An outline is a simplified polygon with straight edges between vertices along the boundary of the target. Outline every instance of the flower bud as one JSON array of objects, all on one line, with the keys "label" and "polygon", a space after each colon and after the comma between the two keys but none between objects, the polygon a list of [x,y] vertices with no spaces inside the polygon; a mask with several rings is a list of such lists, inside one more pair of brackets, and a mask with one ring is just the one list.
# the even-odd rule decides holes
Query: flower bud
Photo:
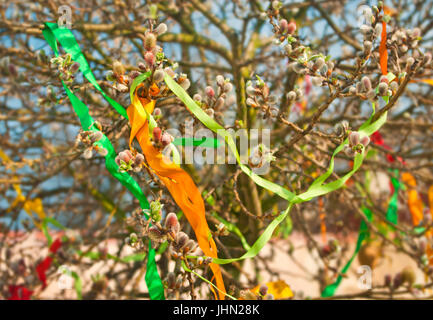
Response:
[{"label": "flower bud", "polygon": [[370,79],[366,76],[364,76],[361,80],[363,87],[366,92],[370,91],[371,89],[372,88]]},{"label": "flower bud", "polygon": [[281,32],[285,33],[284,32],[288,29],[288,21],[285,19],[281,19],[279,22],[279,26],[281,30]]},{"label": "flower bud", "polygon": [[144,59],[148,66],[153,66],[155,62],[155,56],[151,51],[147,51],[144,56]]},{"label": "flower bud", "polygon": [[163,235],[159,229],[155,226],[153,226],[149,228],[148,232],[148,236],[152,241],[161,242],[159,241],[163,240]]},{"label": "flower bud", "polygon": [[368,54],[369,53],[370,53],[372,49],[372,45],[373,46],[371,41],[364,41],[364,53]]},{"label": "flower bud", "polygon": [[75,62],[71,65],[70,70],[72,73],[76,73],[79,69],[80,68],[80,64],[77,62]]},{"label": "flower bud", "polygon": [[144,158],[143,154],[139,153],[137,153],[134,159],[134,164],[137,166],[141,165],[144,162]]},{"label": "flower bud", "polygon": [[297,95],[295,91],[291,91],[287,93],[286,97],[288,101],[295,101],[297,96]]},{"label": "flower bud", "polygon": [[409,70],[411,68],[415,61],[413,57],[409,57],[406,61],[406,70]]},{"label": "flower bud", "polygon": [[175,243],[173,244],[173,248],[177,251],[179,251],[184,248],[189,239],[189,237],[183,232],[178,232],[176,235],[175,239]]},{"label": "flower bud", "polygon": [[164,34],[167,30],[167,25],[164,23],[160,23],[162,24],[159,24],[157,28],[155,28],[154,32],[158,35]]},{"label": "flower bud", "polygon": [[224,92],[228,93],[231,92],[231,91],[233,87],[233,86],[230,82],[226,82],[228,83],[225,83],[223,88]]},{"label": "flower bud", "polygon": [[349,138],[349,142],[351,146],[355,146],[359,144],[360,138],[360,136],[358,132],[354,131],[350,133]]},{"label": "flower bud", "polygon": [[268,288],[264,283],[263,285],[261,285],[259,289],[259,293],[263,296],[265,296],[267,294]]},{"label": "flower bud", "polygon": [[257,107],[257,105],[254,99],[250,98],[247,98],[246,100],[246,104],[252,107]]},{"label": "flower bud", "polygon": [[95,131],[93,132],[89,135],[89,137],[90,139],[92,143],[93,143],[102,139],[103,135],[101,131]]},{"label": "flower bud", "polygon": [[158,83],[162,81],[164,78],[165,74],[163,70],[159,69],[154,72],[153,77],[154,82]]},{"label": "flower bud", "polygon": [[93,152],[92,148],[88,148],[84,151],[83,156],[86,159],[90,159],[92,157],[93,153]]},{"label": "flower bud", "polygon": [[159,142],[161,139],[162,135],[162,131],[159,127],[155,127],[153,130],[153,138],[155,142]]},{"label": "flower bud", "polygon": [[162,114],[162,112],[160,108],[155,108],[153,114],[155,118],[159,118]]},{"label": "flower bud", "polygon": [[191,84],[189,79],[183,79],[183,80],[180,84],[181,87],[185,90],[189,89],[189,88]]},{"label": "flower bud", "polygon": [[205,89],[205,92],[207,96],[211,98],[215,96],[215,92],[213,88],[209,86],[208,85]]},{"label": "flower bud", "polygon": [[411,37],[416,38],[420,36],[421,35],[421,31],[420,28],[414,28],[410,33]]},{"label": "flower bud", "polygon": [[143,62],[139,62],[138,65],[138,67],[139,69],[144,71],[145,69],[146,71],[146,66]]},{"label": "flower bud", "polygon": [[256,91],[254,87],[252,86],[247,86],[246,91],[247,95],[250,96],[254,96],[256,93]]},{"label": "flower bud", "polygon": [[384,82],[381,82],[378,87],[378,92],[380,96],[386,96],[388,91],[388,84]]},{"label": "flower bud", "polygon": [[291,45],[290,44],[286,44],[284,48],[285,51],[287,55],[290,55],[292,53],[292,49],[293,50]]},{"label": "flower bud", "polygon": [[366,35],[372,32],[373,30],[371,26],[363,24],[362,26],[361,24],[360,30],[362,34]]},{"label": "flower bud", "polygon": [[315,63],[313,65],[313,70],[318,70],[322,68],[325,64],[325,60],[321,57],[317,58],[319,59],[316,59]]},{"label": "flower bud", "polygon": [[165,131],[161,138],[162,145],[165,146],[169,145],[173,140],[173,137],[169,134],[166,132]]},{"label": "flower bud", "polygon": [[389,84],[389,80],[388,77],[383,75],[383,76],[380,77],[380,82],[385,82],[383,83]]},{"label": "flower bud", "polygon": [[175,213],[172,212],[168,214],[165,220],[165,228],[166,228],[171,232],[175,233],[176,234],[178,233],[180,229],[180,225],[178,221],[177,217]]},{"label": "flower bud", "polygon": [[364,136],[360,139],[360,143],[365,147],[367,147],[370,142],[370,138],[368,136]]},{"label": "flower bud", "polygon": [[209,117],[214,118],[215,112],[212,108],[209,108],[205,110],[206,113]]},{"label": "flower bud", "polygon": [[156,45],[156,37],[154,33],[152,33],[148,32],[145,36],[144,42],[144,46],[147,51],[151,51]]},{"label": "flower bud", "polygon": [[220,97],[219,97],[215,103],[214,108],[217,110],[224,106],[225,100],[224,98]]},{"label": "flower bud", "polygon": [[217,85],[222,86],[224,85],[224,81],[225,81],[223,76],[221,75],[217,75],[216,79]]},{"label": "flower bud", "polygon": [[123,75],[125,73],[125,69],[123,65],[120,61],[116,60],[113,63],[112,68],[113,72],[118,75]]},{"label": "flower bud", "polygon": [[202,98],[200,94],[196,94],[193,96],[193,100],[199,102],[203,101],[202,100]]},{"label": "flower bud", "polygon": [[391,81],[390,88],[392,91],[396,91],[398,88],[398,82],[394,81],[392,83]]},{"label": "flower bud", "polygon": [[297,26],[296,28],[296,23],[293,21],[292,21],[288,24],[287,28],[287,32],[290,34],[293,34],[296,30]]}]

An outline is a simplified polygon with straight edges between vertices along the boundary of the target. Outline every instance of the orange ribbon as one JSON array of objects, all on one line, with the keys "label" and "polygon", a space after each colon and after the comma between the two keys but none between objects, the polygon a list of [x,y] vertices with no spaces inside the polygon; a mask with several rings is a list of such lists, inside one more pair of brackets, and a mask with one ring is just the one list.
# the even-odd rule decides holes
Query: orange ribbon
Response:
[{"label": "orange ribbon", "polygon": [[[135,136],[141,147],[148,164],[155,173],[168,189],[176,203],[181,208],[192,227],[196,235],[197,241],[204,254],[213,258],[217,258],[217,249],[205,218],[205,209],[204,202],[198,189],[189,175],[181,168],[166,157],[157,149],[153,146],[149,136],[149,125],[147,115],[152,113],[155,106],[155,100],[138,98],[136,91],[133,103],[128,107],[127,112],[131,127],[130,146]],[[225,288],[219,264],[211,263],[210,266],[215,277],[220,299],[224,300]],[[150,96],[155,95],[155,92],[150,92]]]},{"label": "orange ribbon", "polygon": [[410,212],[412,216],[413,224],[414,226],[418,226],[421,221],[422,221],[423,217],[423,204],[416,190],[416,181],[414,177],[409,173],[402,173],[402,180],[408,187],[408,204]]},{"label": "orange ribbon", "polygon": [[386,26],[386,22],[382,20],[382,26],[381,41],[379,47],[379,59],[381,70],[383,75],[387,75],[387,71],[388,55],[386,44],[387,39]]}]

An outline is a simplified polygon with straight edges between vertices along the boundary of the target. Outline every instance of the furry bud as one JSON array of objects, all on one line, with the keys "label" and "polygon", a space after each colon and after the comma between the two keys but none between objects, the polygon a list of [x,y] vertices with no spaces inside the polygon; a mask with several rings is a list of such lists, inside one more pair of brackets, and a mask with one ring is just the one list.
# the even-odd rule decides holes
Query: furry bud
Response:
[{"label": "furry bud", "polygon": [[144,59],[148,66],[153,66],[155,62],[155,55],[150,51],[149,51],[145,53],[144,58]]},{"label": "furry bud", "polygon": [[224,85],[224,81],[225,81],[223,76],[222,75],[218,75],[216,78],[217,85],[222,86]]},{"label": "furry bud", "polygon": [[139,153],[137,153],[134,159],[134,164],[137,166],[141,165],[144,162],[144,158],[143,154]]},{"label": "furry bud", "polygon": [[173,141],[173,137],[169,134],[166,132],[165,131],[161,138],[161,143],[162,141],[163,146],[167,146],[168,145]]},{"label": "furry bud", "polygon": [[315,63],[313,65],[313,70],[318,70],[322,68],[325,64],[325,60],[321,57],[317,58],[319,59],[316,59]]},{"label": "furry bud", "polygon": [[153,130],[153,138],[155,142],[159,142],[161,139],[162,135],[162,131],[159,127],[155,127]]},{"label": "furry bud", "polygon": [[285,19],[281,19],[279,22],[279,26],[282,32],[285,32],[288,28],[288,21]]},{"label": "furry bud", "polygon": [[267,294],[268,288],[266,285],[261,285],[259,289],[259,293],[263,296],[265,296]]},{"label": "furry bud", "polygon": [[158,35],[164,34],[167,30],[167,25],[164,23],[160,23],[162,24],[159,24],[157,28],[155,28],[154,32]]},{"label": "furry bud", "polygon": [[90,139],[92,143],[93,143],[102,139],[103,135],[102,132],[98,131],[93,131],[95,132],[92,132],[89,136]]},{"label": "furry bud", "polygon": [[225,83],[223,88],[224,92],[228,93],[232,90],[233,86],[230,82],[226,82],[228,83]]},{"label": "furry bud", "polygon": [[215,96],[215,92],[213,88],[209,86],[208,85],[205,89],[205,92],[207,96],[211,98]]},{"label": "furry bud", "polygon": [[296,28],[296,23],[293,21],[292,21],[288,24],[287,28],[287,32],[290,34],[293,34],[296,30],[297,26]]},{"label": "furry bud", "polygon": [[365,136],[360,139],[360,143],[365,147],[370,143],[370,138],[367,136]]},{"label": "furry bud", "polygon": [[125,73],[125,69],[123,65],[120,61],[116,60],[113,63],[112,68],[113,72],[118,75],[123,75]]},{"label": "furry bud", "polygon": [[219,97],[215,103],[214,108],[217,109],[218,109],[224,106],[225,100],[224,98],[220,97]]},{"label": "furry bud", "polygon": [[369,91],[371,90],[371,83],[370,79],[366,76],[364,76],[361,80],[364,90],[368,92]]},{"label": "furry bud", "polygon": [[180,84],[181,87],[185,90],[186,90],[190,87],[191,83],[190,83],[189,79],[183,79],[183,80]]},{"label": "furry bud", "polygon": [[164,78],[165,74],[163,70],[159,69],[155,71],[153,77],[154,82],[158,83],[162,81]]},{"label": "furry bud", "polygon": [[150,32],[145,35],[144,44],[144,46],[147,51],[151,51],[156,45],[156,37],[154,33],[150,33]]},{"label": "furry bud", "polygon": [[380,96],[386,96],[388,91],[388,84],[384,82],[381,82],[378,87],[378,92]]},{"label": "furry bud", "polygon": [[180,229],[180,225],[178,221],[177,217],[175,213],[172,212],[168,214],[165,220],[165,228],[167,228],[170,232],[174,232],[176,234],[178,233]]}]

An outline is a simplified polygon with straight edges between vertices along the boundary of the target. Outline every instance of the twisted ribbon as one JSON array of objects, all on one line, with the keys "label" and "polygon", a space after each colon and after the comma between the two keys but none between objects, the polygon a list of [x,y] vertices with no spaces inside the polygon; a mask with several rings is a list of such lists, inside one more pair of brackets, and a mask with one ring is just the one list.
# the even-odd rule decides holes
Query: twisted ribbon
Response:
[{"label": "twisted ribbon", "polygon": [[[83,74],[89,81],[120,114],[126,115],[126,110],[119,104],[104,93],[98,84],[72,33],[69,29],[59,29],[56,23],[45,23],[45,27],[43,33],[45,39],[52,49],[55,55],[59,56],[56,39],[62,45],[66,52],[71,54],[73,60],[80,63],[80,69]],[[142,209],[148,210],[150,206],[138,183],[127,172],[119,172],[118,167],[115,161],[116,153],[109,139],[104,134],[102,139],[95,143],[108,151],[105,157],[105,165],[110,174],[129,190],[139,202]],[[159,275],[154,257],[155,253],[149,240],[149,253],[145,278],[151,299],[164,299],[164,289]],[[62,80],[62,84],[75,112],[79,118],[83,130],[90,131],[99,131],[89,113],[88,107],[77,97],[70,90]]]}]

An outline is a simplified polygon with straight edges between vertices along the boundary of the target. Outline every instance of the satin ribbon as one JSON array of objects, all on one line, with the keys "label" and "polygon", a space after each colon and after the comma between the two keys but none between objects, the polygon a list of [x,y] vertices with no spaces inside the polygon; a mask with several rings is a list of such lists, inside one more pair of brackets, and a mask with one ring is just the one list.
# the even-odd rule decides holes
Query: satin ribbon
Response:
[{"label": "satin ribbon", "polygon": [[423,219],[423,203],[417,192],[416,187],[417,186],[416,181],[413,175],[409,173],[402,173],[402,181],[407,185],[408,189],[407,194],[408,192],[408,205],[412,218],[413,226],[415,227],[419,225]]},{"label": "satin ribbon", "polygon": [[[73,60],[80,63],[80,69],[83,74],[118,112],[126,115],[126,110],[119,104],[105,94],[97,83],[90,68],[79,47],[71,31],[67,29],[59,29],[56,23],[46,23],[46,28],[43,29],[43,34],[45,39],[52,49],[55,55],[59,56],[56,39],[57,39],[66,51],[72,55]],[[109,151],[105,157],[105,165],[110,174],[129,190],[139,202],[142,209],[148,210],[150,206],[138,183],[126,172],[119,172],[118,167],[115,161],[116,153],[111,143],[107,137],[103,135],[102,139],[95,143],[99,146]],[[145,279],[149,292],[150,297],[157,300],[164,299],[164,288],[158,272],[155,260],[152,259],[154,250],[149,240],[149,254]],[[62,84],[75,112],[79,118],[83,130],[90,131],[98,131],[98,128],[94,125],[94,121],[90,115],[88,107],[72,93],[62,79]]]},{"label": "satin ribbon", "polygon": [[[242,171],[246,174],[258,185],[278,195],[282,198],[288,201],[288,208],[271,222],[257,240],[245,254],[238,258],[226,259],[213,259],[214,263],[225,264],[249,258],[255,257],[270,239],[277,226],[287,217],[293,204],[308,201],[315,197],[329,193],[343,186],[348,179],[360,168],[365,154],[357,154],[354,159],[353,168],[344,176],[332,182],[324,184],[334,170],[334,159],[337,154],[343,150],[344,145],[348,143],[348,138],[336,148],[331,158],[329,167],[326,172],[317,178],[306,192],[296,195],[285,188],[263,178],[252,172],[250,168],[242,164],[234,141],[230,134],[220,125],[203,111],[181,86],[176,83],[170,76],[166,75],[164,79],[167,85],[172,91],[186,106],[189,111],[201,122],[208,128],[217,133],[223,137],[230,150],[234,155]],[[375,107],[373,103],[373,114],[358,130],[361,134],[370,135],[381,127],[386,122],[387,113],[385,113],[375,122],[371,124],[371,120],[374,115]]]},{"label": "satin ribbon", "polygon": [[[204,254],[213,258],[217,258],[217,249],[208,226],[205,216],[205,207],[200,192],[189,175],[184,170],[164,156],[160,151],[153,146],[149,136],[149,119],[147,115],[152,114],[155,104],[155,100],[142,99],[137,97],[137,90],[134,94],[133,103],[128,107],[127,112],[131,126],[130,143],[131,147],[134,137],[138,141],[149,166],[164,184],[167,188],[175,201],[184,213],[196,235],[197,241]],[[224,299],[225,289],[220,267],[214,263],[209,264],[215,276],[220,299]]]},{"label": "satin ribbon", "polygon": [[388,74],[387,70],[388,58],[387,45],[386,47],[387,37],[387,31],[386,33],[387,26],[385,21],[382,21],[382,28],[381,39],[379,47],[379,59],[381,70],[383,75],[387,75]]}]

